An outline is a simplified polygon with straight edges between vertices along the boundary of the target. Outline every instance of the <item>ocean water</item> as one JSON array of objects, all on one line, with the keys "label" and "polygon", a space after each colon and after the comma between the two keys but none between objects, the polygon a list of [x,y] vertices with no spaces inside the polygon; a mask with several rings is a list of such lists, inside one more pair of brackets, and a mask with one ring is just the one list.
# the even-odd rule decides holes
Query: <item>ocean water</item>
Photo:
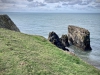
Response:
[{"label": "ocean water", "polygon": [[90,36],[92,51],[88,52],[86,52],[82,51],[75,47],[71,47],[71,49],[69,49],[77,55],[77,56],[81,58],[85,61],[98,68],[99,70],[100,68],[100,14],[76,14],[60,13],[0,13],[1,14],[8,14],[10,17],[21,31],[23,33],[35,35],[40,35],[46,37],[44,38],[48,38],[48,36],[49,32],[53,31],[57,33],[59,36],[60,38],[62,34],[67,34],[68,32],[68,25],[73,25],[85,28],[89,30],[90,32]]}]

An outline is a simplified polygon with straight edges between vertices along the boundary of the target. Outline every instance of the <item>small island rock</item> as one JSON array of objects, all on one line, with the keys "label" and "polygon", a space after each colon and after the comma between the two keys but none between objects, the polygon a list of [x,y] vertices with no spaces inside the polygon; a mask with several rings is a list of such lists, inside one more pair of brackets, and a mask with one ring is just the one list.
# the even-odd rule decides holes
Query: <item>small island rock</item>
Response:
[{"label": "small island rock", "polygon": [[86,29],[75,26],[69,25],[68,28],[68,38],[70,42],[70,44],[74,45],[82,49],[83,50],[87,51],[88,50],[92,50],[91,46],[90,45],[90,32],[87,30]]}]

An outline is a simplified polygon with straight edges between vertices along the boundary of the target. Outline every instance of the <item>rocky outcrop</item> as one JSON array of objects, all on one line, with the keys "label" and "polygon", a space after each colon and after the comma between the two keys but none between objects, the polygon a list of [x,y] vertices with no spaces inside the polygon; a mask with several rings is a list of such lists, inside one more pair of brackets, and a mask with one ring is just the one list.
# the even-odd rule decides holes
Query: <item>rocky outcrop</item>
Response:
[{"label": "rocky outcrop", "polygon": [[68,37],[67,35],[62,35],[60,39],[61,39],[62,44],[66,47],[68,47],[69,46]]},{"label": "rocky outcrop", "polygon": [[90,45],[90,32],[87,30],[83,28],[78,27],[70,25],[68,27],[68,37],[70,44],[74,45],[86,51],[87,50],[92,50],[91,46]]},{"label": "rocky outcrop", "polygon": [[20,32],[20,30],[18,28],[11,19],[10,19],[8,15],[0,15],[0,28],[4,28],[15,31]]},{"label": "rocky outcrop", "polygon": [[69,51],[69,50],[65,48],[66,43],[64,46],[64,42],[62,43],[63,40],[67,40],[64,38],[65,39],[61,38],[61,40],[55,32],[50,32],[48,38],[49,41],[53,44],[57,46],[58,48]]}]

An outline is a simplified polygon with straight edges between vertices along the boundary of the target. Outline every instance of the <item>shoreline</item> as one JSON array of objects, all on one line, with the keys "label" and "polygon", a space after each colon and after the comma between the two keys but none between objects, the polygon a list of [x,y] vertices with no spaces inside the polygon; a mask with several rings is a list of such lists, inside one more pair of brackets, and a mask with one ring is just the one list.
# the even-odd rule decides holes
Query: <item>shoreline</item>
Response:
[{"label": "shoreline", "polygon": [[[73,48],[67,47],[69,50],[69,51],[73,52],[71,53],[73,54],[81,59],[85,62],[91,65],[92,66],[93,66],[98,69],[100,70],[100,65],[98,68],[98,65],[92,65],[96,62],[89,61],[88,59],[88,61],[83,58],[79,56],[74,52],[75,50]],[[81,51],[84,52],[86,51]],[[91,64],[91,62],[92,62],[92,63]]]}]

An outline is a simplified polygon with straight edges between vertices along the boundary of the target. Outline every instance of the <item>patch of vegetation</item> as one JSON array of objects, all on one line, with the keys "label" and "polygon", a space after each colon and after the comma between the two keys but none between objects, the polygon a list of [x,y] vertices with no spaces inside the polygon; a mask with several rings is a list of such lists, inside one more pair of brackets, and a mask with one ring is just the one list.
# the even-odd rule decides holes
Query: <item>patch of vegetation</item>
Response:
[{"label": "patch of vegetation", "polygon": [[68,52],[65,52],[61,50],[53,45],[47,40],[44,37],[35,35],[30,35],[21,33],[8,30],[4,29],[0,29],[0,75],[100,75],[100,70],[99,70],[88,64],[83,61],[77,57],[75,56],[70,55]]}]

